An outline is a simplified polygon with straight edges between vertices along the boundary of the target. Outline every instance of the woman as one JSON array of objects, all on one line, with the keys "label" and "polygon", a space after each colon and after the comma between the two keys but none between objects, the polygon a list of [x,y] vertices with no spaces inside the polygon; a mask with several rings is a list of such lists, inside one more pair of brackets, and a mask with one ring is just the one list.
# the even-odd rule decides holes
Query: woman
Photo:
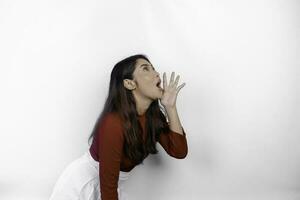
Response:
[{"label": "woman", "polygon": [[178,88],[179,75],[174,82],[174,72],[172,72],[171,78],[169,84],[167,83],[166,74],[163,74],[163,88],[160,86],[161,80],[158,73],[145,55],[138,54],[129,57],[117,63],[112,70],[110,79],[109,92],[103,109],[99,117],[89,138],[92,139],[92,143],[88,151],[82,156],[71,163],[67,167],[59,178],[53,190],[50,200],[116,200],[118,199],[123,200],[128,199],[127,194],[123,190],[124,181],[128,178],[133,168],[137,165],[142,164],[144,159],[150,154],[158,153],[156,146],[157,141],[169,155],[175,158],[182,159],[186,157],[188,150],[186,136],[178,116],[176,106],[176,99],[178,93],[185,83],[181,84]]}]

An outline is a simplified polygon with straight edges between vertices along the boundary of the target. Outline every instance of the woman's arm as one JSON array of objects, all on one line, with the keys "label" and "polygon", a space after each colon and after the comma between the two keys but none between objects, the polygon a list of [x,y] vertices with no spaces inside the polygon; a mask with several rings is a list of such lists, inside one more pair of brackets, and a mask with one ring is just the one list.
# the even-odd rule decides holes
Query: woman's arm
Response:
[{"label": "woman's arm", "polygon": [[160,144],[169,155],[173,157],[178,159],[182,159],[185,158],[188,152],[188,149],[186,135],[184,130],[182,126],[182,130],[183,134],[181,134],[177,132],[175,132],[170,129],[169,130],[169,131],[161,133],[159,137],[159,141],[158,141]]},{"label": "woman's arm", "polygon": [[175,158],[181,159],[185,158],[188,152],[188,148],[187,143],[186,134],[180,122],[176,108],[174,109],[166,109],[169,120],[169,127],[167,132],[160,133],[159,142],[161,145],[169,155]]},{"label": "woman's arm", "polygon": [[115,115],[109,113],[103,121],[99,130],[100,131],[98,140],[99,144],[98,146],[99,164],[100,187],[101,197],[102,200],[118,200],[118,191],[117,193],[120,168],[121,157],[122,155],[123,144],[124,136],[123,138],[121,123]]}]

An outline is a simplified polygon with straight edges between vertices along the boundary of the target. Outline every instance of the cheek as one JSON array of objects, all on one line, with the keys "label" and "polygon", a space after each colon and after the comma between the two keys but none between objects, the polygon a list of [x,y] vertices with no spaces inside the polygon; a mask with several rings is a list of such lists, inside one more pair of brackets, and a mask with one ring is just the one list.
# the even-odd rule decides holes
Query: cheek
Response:
[{"label": "cheek", "polygon": [[146,95],[152,95],[153,93],[153,91],[154,93],[156,89],[154,85],[151,81],[143,80],[145,81],[140,82],[140,86],[139,88],[142,93]]},{"label": "cheek", "polygon": [[154,80],[152,76],[144,75],[140,75],[138,80],[139,86],[139,91],[145,95],[149,96],[150,94],[150,96],[154,93],[156,89],[154,83],[155,80]]},{"label": "cheek", "polygon": [[152,91],[154,87],[153,84],[146,82],[141,85],[140,86],[140,90],[144,92],[145,93],[151,92]]},{"label": "cheek", "polygon": [[141,88],[151,88],[153,85],[153,79],[152,81],[151,77],[147,76],[143,76],[140,80],[140,84]]}]

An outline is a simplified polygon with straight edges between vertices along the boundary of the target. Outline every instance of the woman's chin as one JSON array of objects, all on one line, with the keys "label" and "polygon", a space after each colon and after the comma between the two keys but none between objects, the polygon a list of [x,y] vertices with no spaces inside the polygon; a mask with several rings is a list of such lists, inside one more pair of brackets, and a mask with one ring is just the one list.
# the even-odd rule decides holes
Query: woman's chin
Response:
[{"label": "woman's chin", "polygon": [[163,89],[161,88],[159,88],[159,92],[157,93],[159,93],[159,97],[157,98],[161,98],[163,95]]},{"label": "woman's chin", "polygon": [[160,99],[163,95],[163,89],[161,88],[156,87],[155,93],[156,95],[155,94],[156,98],[154,99]]}]

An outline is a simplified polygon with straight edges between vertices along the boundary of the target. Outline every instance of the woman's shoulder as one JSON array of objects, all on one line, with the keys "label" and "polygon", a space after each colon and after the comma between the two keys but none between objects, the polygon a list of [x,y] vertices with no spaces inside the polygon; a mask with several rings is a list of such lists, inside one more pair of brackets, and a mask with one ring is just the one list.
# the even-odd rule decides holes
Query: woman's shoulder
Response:
[{"label": "woman's shoulder", "polygon": [[110,112],[105,114],[104,115],[102,119],[102,125],[108,125],[116,127],[121,127],[122,125],[122,121],[119,115],[117,114],[119,113],[114,112]]},{"label": "woman's shoulder", "polygon": [[118,113],[116,112],[109,112],[105,114],[104,115],[104,119],[108,120],[112,120],[117,121],[115,120],[120,120],[120,117]]},{"label": "woman's shoulder", "polygon": [[97,139],[98,147],[101,146],[104,148],[110,148],[114,147],[119,146],[124,143],[124,131],[122,123],[120,123],[119,116],[114,113],[105,113],[102,117],[97,132]]}]

